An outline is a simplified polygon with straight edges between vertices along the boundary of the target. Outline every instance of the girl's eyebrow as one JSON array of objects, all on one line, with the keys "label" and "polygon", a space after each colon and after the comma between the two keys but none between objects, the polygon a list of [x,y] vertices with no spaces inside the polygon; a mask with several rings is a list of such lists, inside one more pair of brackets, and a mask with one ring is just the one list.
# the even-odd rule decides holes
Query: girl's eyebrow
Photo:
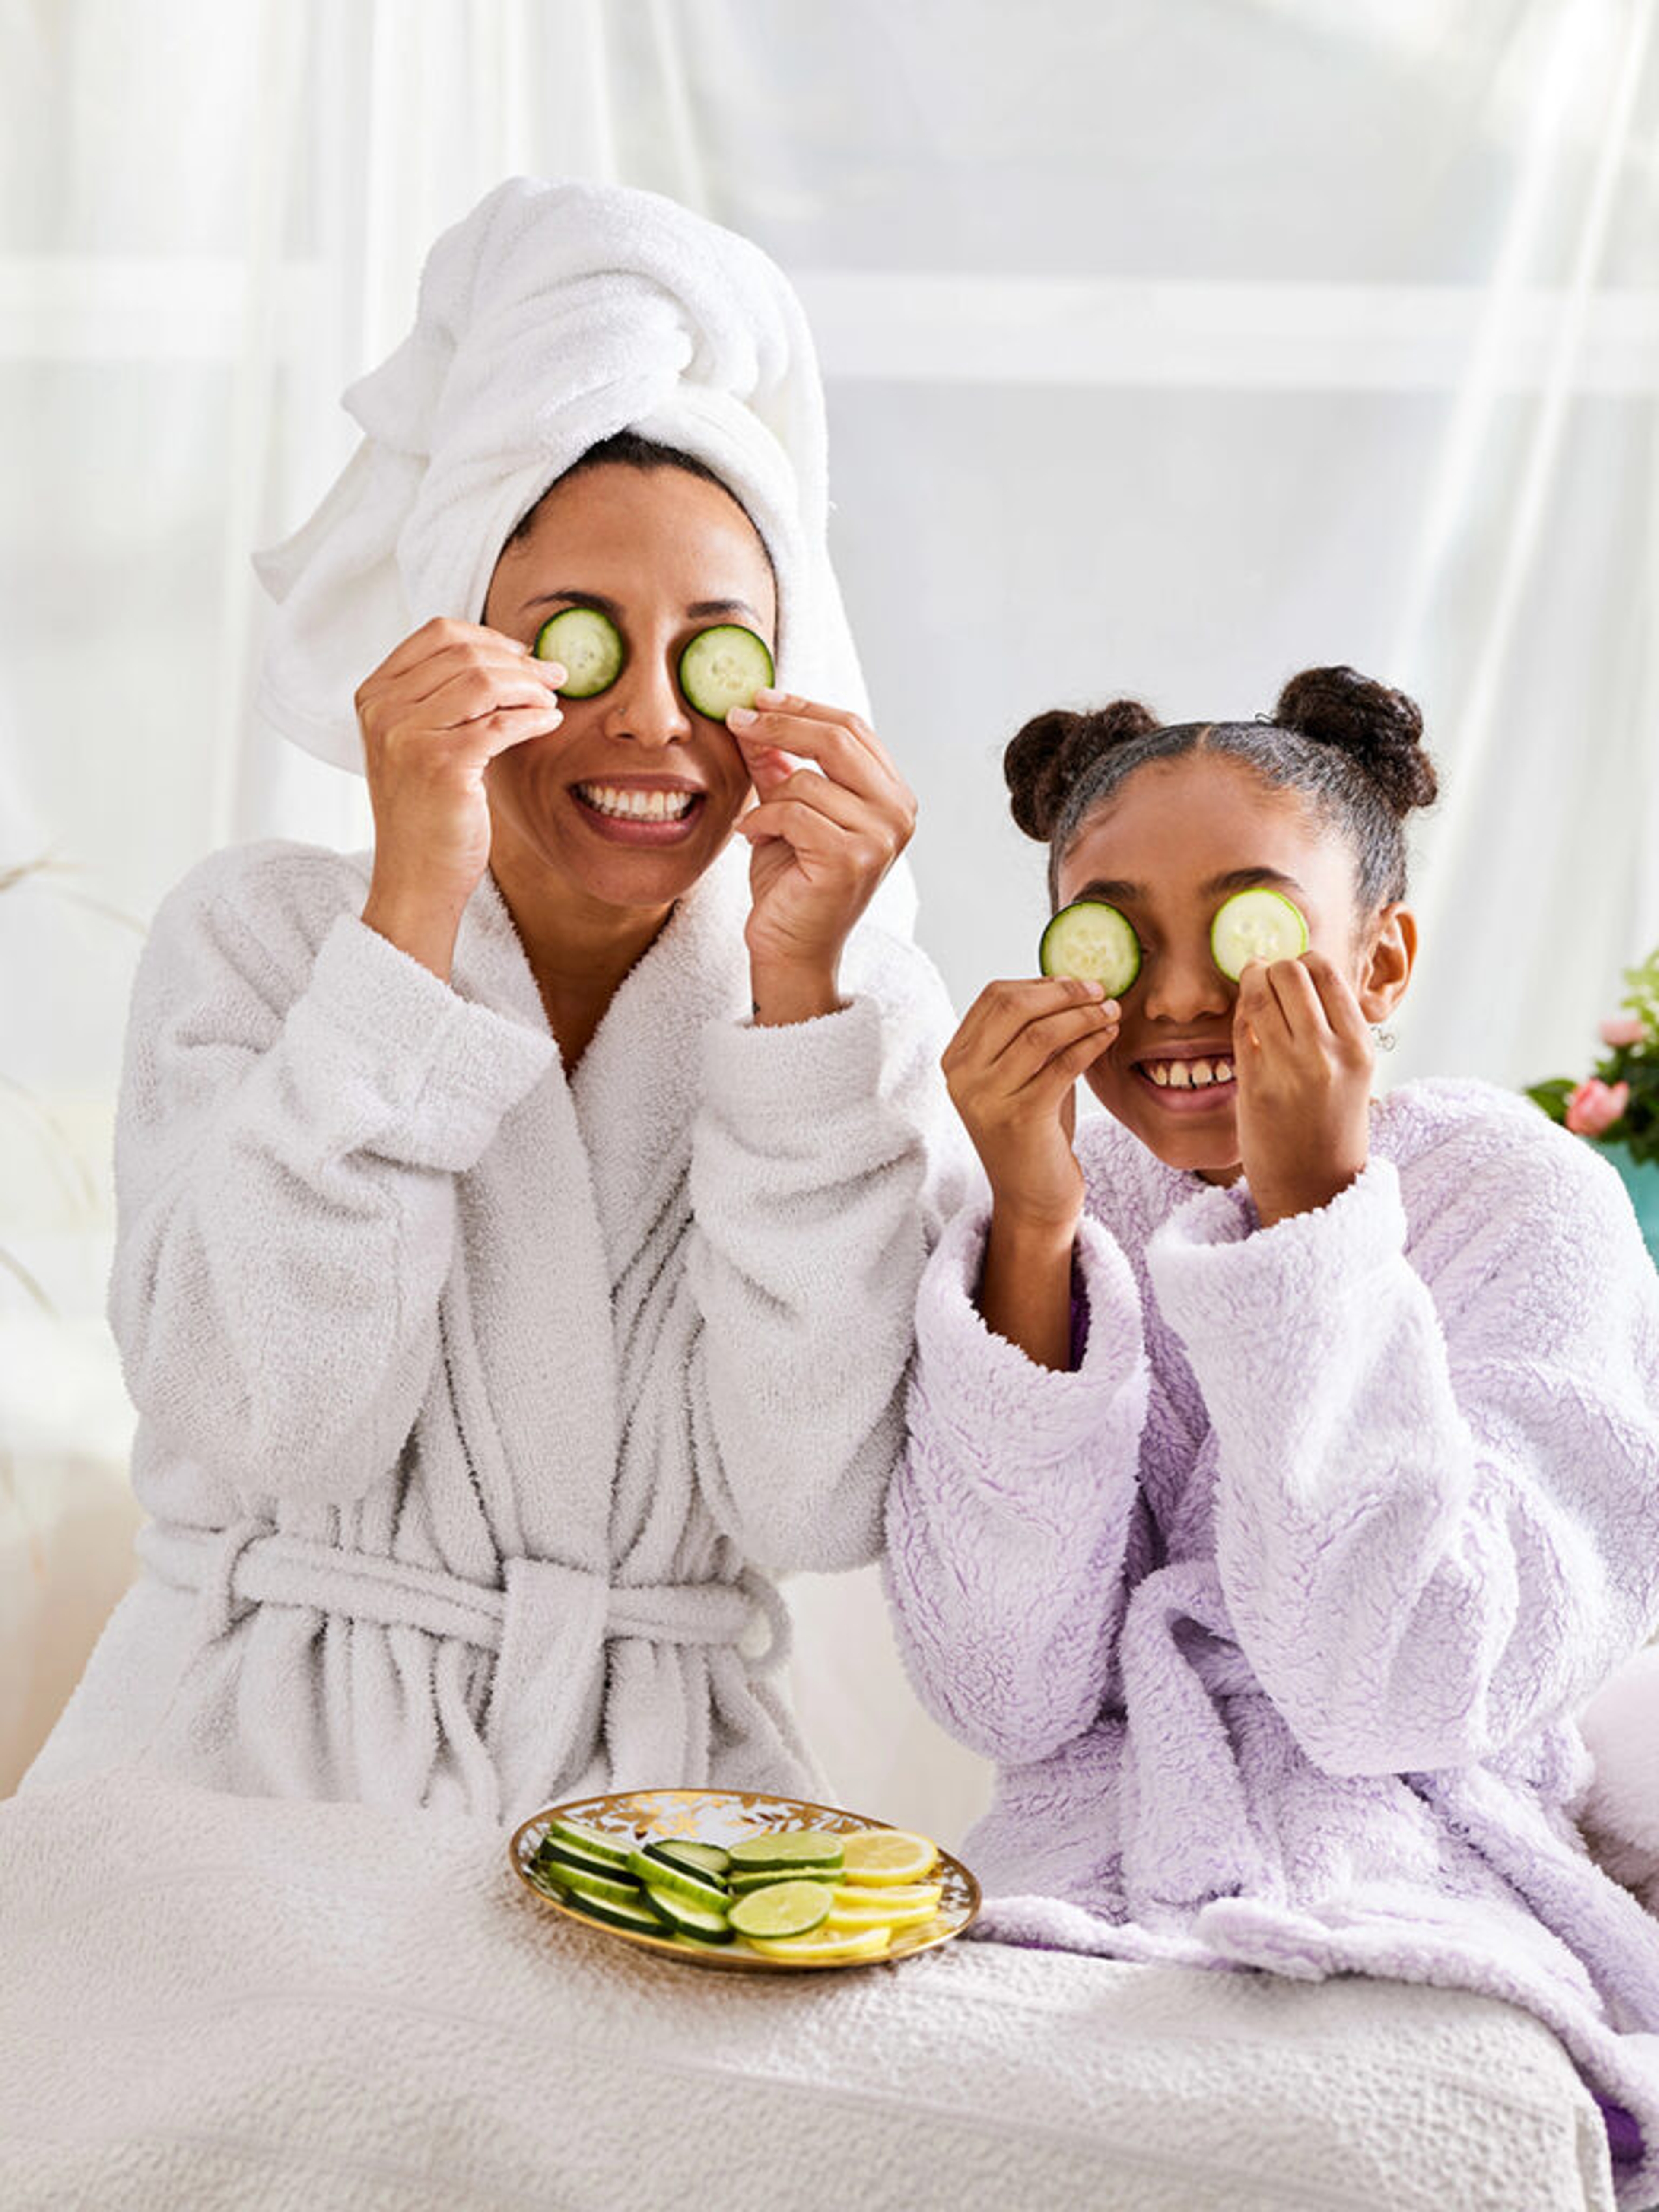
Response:
[{"label": "girl's eyebrow", "polygon": [[[577,589],[562,589],[536,596],[524,604],[524,612],[560,601],[573,602],[597,609],[621,628],[623,611],[618,602],[600,592]],[[748,603],[736,598],[696,601],[687,605],[684,611],[688,618],[697,619],[737,614],[744,616],[758,629],[761,626],[761,617]]]},{"label": "girl's eyebrow", "polygon": [[[1268,866],[1246,866],[1217,876],[1201,887],[1201,895],[1206,896],[1224,895],[1242,889],[1264,884],[1301,892],[1303,888],[1293,877]],[[1146,886],[1115,879],[1095,879],[1074,895],[1076,900],[1101,900],[1109,903],[1132,903],[1146,901],[1149,895]]]}]

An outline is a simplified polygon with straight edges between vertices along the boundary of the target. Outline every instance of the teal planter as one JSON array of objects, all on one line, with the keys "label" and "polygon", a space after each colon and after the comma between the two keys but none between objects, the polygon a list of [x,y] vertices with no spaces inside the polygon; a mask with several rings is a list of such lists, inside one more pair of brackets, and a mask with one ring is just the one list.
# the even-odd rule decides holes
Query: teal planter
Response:
[{"label": "teal planter", "polygon": [[1659,1162],[1637,1162],[1623,1143],[1597,1141],[1596,1147],[1617,1169],[1632,1199],[1639,1225],[1656,1265],[1659,1265]]}]

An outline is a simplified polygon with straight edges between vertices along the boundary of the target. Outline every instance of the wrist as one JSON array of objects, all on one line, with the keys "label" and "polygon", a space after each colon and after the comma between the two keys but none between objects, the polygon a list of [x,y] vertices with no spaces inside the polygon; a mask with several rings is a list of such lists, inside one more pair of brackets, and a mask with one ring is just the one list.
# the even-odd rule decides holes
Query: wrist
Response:
[{"label": "wrist", "polygon": [[824,966],[771,965],[751,963],[751,1001],[754,1021],[757,1026],[784,1026],[807,1021],[841,1011],[846,1003],[839,992],[837,963]]},{"label": "wrist", "polygon": [[361,919],[363,923],[445,982],[449,982],[461,911],[434,908],[431,900],[372,882]]},{"label": "wrist", "polygon": [[1366,1164],[1363,1162],[1346,1172],[1336,1171],[1323,1176],[1302,1178],[1293,1184],[1271,1184],[1261,1192],[1250,1186],[1250,1194],[1261,1227],[1269,1228],[1298,1215],[1320,1212],[1356,1181]]}]

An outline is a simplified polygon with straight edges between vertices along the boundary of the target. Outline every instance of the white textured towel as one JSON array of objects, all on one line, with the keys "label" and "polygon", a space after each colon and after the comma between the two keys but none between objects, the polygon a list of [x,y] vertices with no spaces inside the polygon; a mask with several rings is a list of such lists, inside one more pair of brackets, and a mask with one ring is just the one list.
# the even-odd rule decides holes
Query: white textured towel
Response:
[{"label": "white textured towel", "polygon": [[280,606],[269,640],[257,705],[281,732],[337,765],[361,769],[361,743],[351,702],[358,684],[403,636],[432,617],[479,620],[495,559],[507,537],[551,483],[596,442],[626,428],[684,450],[707,463],[744,503],[766,542],[779,580],[779,678],[787,688],[855,712],[866,709],[863,682],[828,553],[825,411],[812,342],[799,300],[761,249],[657,194],[620,187],[517,178],[502,184],[437,241],[424,267],[415,328],[387,360],[344,395],[364,441],[310,521],[256,564]]},{"label": "white textured towel", "polygon": [[1594,1763],[1594,1777],[1580,1820],[1589,1839],[1605,1869],[1635,1892],[1650,1912],[1659,1913],[1659,1645],[1650,1645],[1633,1656],[1604,1685],[1582,1716],[1581,1726]]},{"label": "white textured towel", "polygon": [[642,1954],[562,1921],[518,1888],[494,1828],[428,1814],[398,1819],[365,1807],[239,1801],[128,1775],[21,1797],[0,1809],[0,2193],[6,2212],[606,2212],[650,2203],[770,2212],[1612,2212],[1601,2121],[1559,2046],[1534,2020],[1486,1997],[1351,1978],[1311,1985],[958,1942],[907,1963],[794,1978],[727,1975]]}]

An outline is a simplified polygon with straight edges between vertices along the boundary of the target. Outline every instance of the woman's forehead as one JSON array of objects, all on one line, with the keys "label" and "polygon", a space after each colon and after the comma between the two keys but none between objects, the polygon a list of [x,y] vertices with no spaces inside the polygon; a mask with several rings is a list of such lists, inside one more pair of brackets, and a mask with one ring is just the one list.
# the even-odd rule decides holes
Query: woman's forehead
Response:
[{"label": "woman's forehead", "polygon": [[503,556],[516,597],[588,592],[626,603],[644,594],[692,604],[743,602],[768,624],[775,617],[775,599],[769,564],[754,527],[735,500],[721,486],[670,465],[644,470],[609,463],[580,471],[555,485],[541,503],[530,532]]}]

